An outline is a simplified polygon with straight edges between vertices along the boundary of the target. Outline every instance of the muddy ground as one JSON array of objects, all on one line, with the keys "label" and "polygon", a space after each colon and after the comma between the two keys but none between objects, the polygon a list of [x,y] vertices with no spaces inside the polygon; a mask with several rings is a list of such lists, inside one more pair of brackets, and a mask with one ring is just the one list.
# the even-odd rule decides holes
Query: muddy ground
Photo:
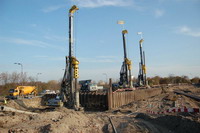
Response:
[{"label": "muddy ground", "polygon": [[162,111],[167,109],[175,107],[196,108],[200,108],[200,102],[189,98],[184,96],[174,94],[173,90],[177,89],[180,90],[189,91],[188,93],[199,95],[200,93],[200,88],[192,86],[175,86],[173,87],[168,87],[162,88],[162,94],[148,99],[139,101],[135,101],[129,104],[113,110],[101,112],[95,111],[75,111],[64,107],[56,108],[52,108],[41,105],[41,98],[26,99],[16,100],[11,100],[5,105],[4,105],[3,100],[0,104],[8,107],[11,107],[15,109],[34,113],[38,114],[28,114],[13,112],[4,111],[0,111],[0,133],[50,133],[93,133],[112,133],[113,129],[109,119],[110,118],[118,133],[181,133],[200,133],[200,113],[177,113],[155,114],[151,114],[146,111],[149,110],[157,112]]}]

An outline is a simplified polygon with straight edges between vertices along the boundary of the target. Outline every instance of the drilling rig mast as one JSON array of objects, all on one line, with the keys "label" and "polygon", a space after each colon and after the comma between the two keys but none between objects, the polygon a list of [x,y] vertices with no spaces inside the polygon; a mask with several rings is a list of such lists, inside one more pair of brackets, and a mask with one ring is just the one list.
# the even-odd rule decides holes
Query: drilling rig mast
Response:
[{"label": "drilling rig mast", "polygon": [[140,54],[141,62],[139,63],[139,67],[138,82],[138,86],[147,86],[148,82],[147,84],[146,72],[145,57],[145,53],[142,49],[142,45],[144,41],[141,36],[141,40],[139,42],[140,50]]},{"label": "drilling rig mast", "polygon": [[69,11],[69,56],[66,56],[66,66],[64,75],[62,81],[61,85],[61,89],[60,94],[61,92],[61,98],[62,100],[65,104],[66,105],[73,108],[78,109],[79,107],[79,92],[77,88],[77,80],[79,77],[78,69],[79,62],[74,55],[74,49],[73,51],[74,45],[73,28],[73,22],[74,14],[78,9],[78,7],[74,5],[74,7],[73,5]]},{"label": "drilling rig mast", "polygon": [[127,30],[123,30],[122,33],[123,42],[124,54],[124,61],[123,61],[120,73],[120,80],[119,85],[126,88],[129,87],[129,88],[133,88],[131,76],[131,66],[132,64],[131,59],[130,61],[127,57],[126,45],[126,41],[125,34],[129,33],[128,32]]}]

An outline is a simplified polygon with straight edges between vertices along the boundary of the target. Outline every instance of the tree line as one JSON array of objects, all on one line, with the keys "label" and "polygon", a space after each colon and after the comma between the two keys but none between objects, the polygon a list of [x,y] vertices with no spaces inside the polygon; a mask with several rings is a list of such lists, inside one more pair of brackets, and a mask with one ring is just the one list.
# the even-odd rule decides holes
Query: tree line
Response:
[{"label": "tree line", "polygon": [[56,90],[60,89],[60,81],[53,80],[47,81],[49,82],[44,82],[38,81],[37,77],[29,76],[28,77],[27,73],[20,73],[14,72],[10,73],[6,72],[2,72],[1,74],[0,72],[0,95],[8,95],[8,93],[9,89],[13,89],[17,87],[18,86],[24,85],[25,86],[36,86],[38,89],[39,94],[42,90]]},{"label": "tree line", "polygon": [[200,83],[200,79],[199,77],[195,77],[191,79],[187,76],[175,76],[171,75],[167,77],[164,77],[156,76],[149,78],[151,77],[147,78],[149,86],[150,85],[155,85],[170,84],[177,84],[181,83],[194,84],[198,84]]},{"label": "tree line", "polygon": [[[18,86],[22,85],[35,86],[38,88],[38,92],[40,92],[43,90],[59,90],[60,88],[61,80],[57,81],[55,80],[51,80],[47,82],[44,82],[38,81],[37,77],[28,76],[27,73],[20,73],[14,72],[10,73],[6,72],[2,72],[1,74],[0,72],[0,95],[7,95],[9,90],[10,89],[15,88]],[[177,84],[181,83],[196,84],[200,84],[200,79],[199,77],[195,77],[191,79],[187,76],[177,76],[171,75],[167,77],[153,76],[155,77],[148,77],[147,79],[150,86],[154,85],[169,84]],[[97,84],[102,85],[100,80]],[[135,82],[138,80],[136,79],[135,78],[133,82]],[[108,85],[108,82],[107,84],[104,85]]]}]

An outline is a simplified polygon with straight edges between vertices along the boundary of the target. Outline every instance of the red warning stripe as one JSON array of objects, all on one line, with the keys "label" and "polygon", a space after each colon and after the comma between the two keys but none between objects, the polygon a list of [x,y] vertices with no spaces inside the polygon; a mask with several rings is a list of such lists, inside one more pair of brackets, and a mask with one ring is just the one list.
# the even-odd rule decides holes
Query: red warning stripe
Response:
[{"label": "red warning stripe", "polygon": [[156,111],[147,110],[148,113],[155,114],[163,114],[175,112],[189,112],[200,113],[200,108],[171,108],[169,109],[168,109],[165,111],[158,112]]}]

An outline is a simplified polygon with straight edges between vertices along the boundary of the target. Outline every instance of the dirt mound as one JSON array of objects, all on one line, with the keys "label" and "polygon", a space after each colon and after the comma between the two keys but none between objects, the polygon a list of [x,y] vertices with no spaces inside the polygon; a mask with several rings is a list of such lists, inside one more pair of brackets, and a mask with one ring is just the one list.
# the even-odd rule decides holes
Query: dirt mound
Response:
[{"label": "dirt mound", "polygon": [[41,105],[41,98],[33,98],[31,99],[22,99],[8,100],[6,105],[5,106],[14,108],[20,110],[29,111],[38,110],[36,109],[41,109],[45,108],[45,107]]},{"label": "dirt mound", "polygon": [[7,102],[6,106],[10,107],[21,110],[28,110],[25,108],[27,108],[23,103],[21,100],[11,100],[7,101]]},{"label": "dirt mound", "polygon": [[168,129],[173,132],[190,133],[199,133],[200,129],[200,123],[196,121],[186,118],[180,115],[174,116],[176,115],[169,115],[161,116],[156,118],[150,117],[150,116],[146,114],[141,113],[136,116],[137,119],[142,119],[146,121],[148,121],[152,123],[154,123]]},{"label": "dirt mound", "polygon": [[146,120],[152,120],[152,118],[148,115],[143,113],[139,113],[138,116],[137,114],[135,118],[138,118]]},{"label": "dirt mound", "polygon": [[29,108],[41,108],[42,107],[41,102],[42,99],[40,98],[34,98],[30,99],[24,99],[22,100],[25,106]]},{"label": "dirt mound", "polygon": [[[100,133],[102,132],[102,128],[104,124],[87,115],[83,112],[76,112],[76,111],[64,108],[59,108],[54,111],[41,113],[37,115],[33,115],[19,114],[17,113],[13,114],[15,115],[2,113],[0,121],[1,125],[0,126],[0,130],[14,132],[43,132],[41,133],[48,132],[58,133],[65,132],[71,133],[90,132]],[[12,120],[12,121],[9,120],[13,119]]]},{"label": "dirt mound", "polygon": [[153,120],[156,123],[166,127],[172,131],[176,132],[187,133],[199,133],[200,129],[200,123],[198,123],[195,121],[185,118],[181,117],[183,116],[177,116],[167,115],[165,116],[159,117]]}]

